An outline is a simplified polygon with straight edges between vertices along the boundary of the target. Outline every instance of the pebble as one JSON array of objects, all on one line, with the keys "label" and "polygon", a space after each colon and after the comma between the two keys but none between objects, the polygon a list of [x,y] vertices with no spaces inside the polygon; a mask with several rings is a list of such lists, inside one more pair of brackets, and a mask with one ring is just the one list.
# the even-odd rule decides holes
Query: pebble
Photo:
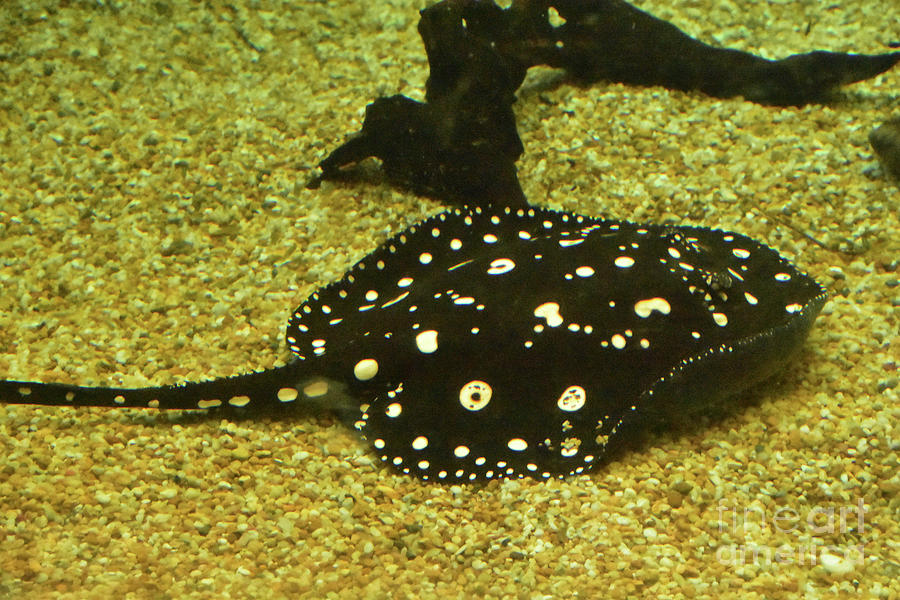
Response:
[{"label": "pebble", "polygon": [[822,552],[820,555],[820,562],[824,570],[830,574],[836,576],[845,576],[851,573],[856,569],[857,561],[852,558],[845,555],[837,555],[830,552]]},{"label": "pebble", "polygon": [[193,524],[194,528],[202,535],[204,536],[208,534],[212,527],[210,523],[203,521],[195,521]]},{"label": "pebble", "polygon": [[245,460],[250,459],[251,453],[250,449],[244,446],[239,446],[230,452],[234,458],[238,460]]}]

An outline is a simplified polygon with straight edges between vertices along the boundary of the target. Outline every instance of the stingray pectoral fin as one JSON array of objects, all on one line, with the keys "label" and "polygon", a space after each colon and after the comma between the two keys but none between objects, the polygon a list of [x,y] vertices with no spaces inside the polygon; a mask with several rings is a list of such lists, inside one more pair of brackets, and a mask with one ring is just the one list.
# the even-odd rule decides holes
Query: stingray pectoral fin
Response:
[{"label": "stingray pectoral fin", "polygon": [[304,399],[304,388],[309,386],[309,377],[303,377],[308,368],[299,360],[284,366],[252,373],[200,382],[192,382],[174,385],[141,388],[87,387],[64,384],[15,381],[0,381],[0,404],[22,404],[81,407],[87,406],[144,408],[177,410],[225,408],[238,409],[249,407],[254,410],[269,409],[293,405]]},{"label": "stingray pectoral fin", "polygon": [[[721,346],[708,348],[702,354],[685,359],[654,384],[640,399],[641,417],[645,422],[663,422],[693,417],[766,380],[781,370],[798,352],[827,299],[827,294],[823,292],[813,298],[788,321],[757,334]],[[729,386],[721,385],[726,380]]]}]

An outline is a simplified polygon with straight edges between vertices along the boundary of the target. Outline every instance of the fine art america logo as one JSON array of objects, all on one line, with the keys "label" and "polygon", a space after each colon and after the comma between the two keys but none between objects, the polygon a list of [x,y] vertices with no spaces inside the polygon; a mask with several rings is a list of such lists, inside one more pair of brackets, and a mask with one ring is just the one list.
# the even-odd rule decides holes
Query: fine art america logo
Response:
[{"label": "fine art america logo", "polygon": [[[819,564],[834,575],[848,574],[864,562],[864,544],[860,541],[865,528],[864,517],[866,510],[860,497],[855,504],[837,507],[812,507],[804,512],[790,507],[780,507],[773,511],[718,504],[718,528],[723,544],[716,550],[716,559],[721,563],[731,565],[793,565],[813,567]],[[776,540],[788,536],[789,542],[775,544],[757,543],[763,540]],[[826,543],[826,540],[840,540],[842,543]],[[851,540],[846,545],[842,540]]]}]

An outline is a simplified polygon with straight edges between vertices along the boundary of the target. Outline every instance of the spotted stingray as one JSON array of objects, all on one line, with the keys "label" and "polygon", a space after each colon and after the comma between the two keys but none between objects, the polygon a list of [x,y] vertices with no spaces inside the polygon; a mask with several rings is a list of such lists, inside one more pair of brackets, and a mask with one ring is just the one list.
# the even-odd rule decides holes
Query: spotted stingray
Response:
[{"label": "spotted stingray", "polygon": [[771,375],[802,344],[826,298],[823,288],[768,247],[740,234],[704,228],[643,225],[538,209],[474,209],[449,210],[401,232],[360,261],[340,280],[316,291],[292,313],[285,337],[295,358],[283,367],[233,377],[161,387],[126,389],[10,381],[0,382],[0,401],[7,403],[244,411],[314,402],[341,407],[353,400],[344,420],[362,433],[382,461],[405,473],[436,481],[466,481],[528,476],[547,478],[589,472],[616,440],[623,426],[644,419],[664,419],[705,405]]}]

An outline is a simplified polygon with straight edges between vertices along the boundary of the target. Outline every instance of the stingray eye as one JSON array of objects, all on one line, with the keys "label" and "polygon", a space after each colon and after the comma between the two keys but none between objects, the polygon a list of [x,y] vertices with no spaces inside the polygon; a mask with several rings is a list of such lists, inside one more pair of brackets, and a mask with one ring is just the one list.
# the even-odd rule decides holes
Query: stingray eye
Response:
[{"label": "stingray eye", "polygon": [[480,380],[473,380],[464,385],[460,390],[459,399],[462,406],[466,409],[472,411],[478,411],[484,408],[490,401],[492,394],[492,389],[490,385]]},{"label": "stingray eye", "polygon": [[718,291],[728,289],[733,285],[733,277],[726,271],[708,272],[705,276],[707,284],[713,291]]}]

